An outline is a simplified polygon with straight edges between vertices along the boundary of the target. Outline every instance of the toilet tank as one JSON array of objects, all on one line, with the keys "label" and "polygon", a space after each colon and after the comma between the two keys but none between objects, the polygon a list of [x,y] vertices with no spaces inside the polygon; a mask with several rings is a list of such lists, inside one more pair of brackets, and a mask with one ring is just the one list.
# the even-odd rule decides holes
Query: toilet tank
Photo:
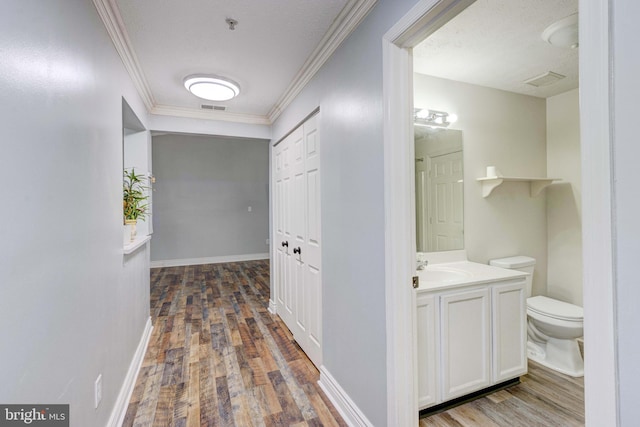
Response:
[{"label": "toilet tank", "polygon": [[493,266],[525,272],[530,274],[526,279],[526,286],[527,298],[532,295],[532,286],[533,274],[536,262],[534,258],[526,256],[514,256],[510,257],[490,260],[489,264]]}]

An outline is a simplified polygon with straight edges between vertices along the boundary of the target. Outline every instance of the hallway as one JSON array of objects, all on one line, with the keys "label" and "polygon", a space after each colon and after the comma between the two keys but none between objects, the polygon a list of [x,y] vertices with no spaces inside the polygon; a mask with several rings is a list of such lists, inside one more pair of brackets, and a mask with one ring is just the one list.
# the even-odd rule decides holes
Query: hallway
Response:
[{"label": "hallway", "polygon": [[151,269],[151,314],[154,328],[127,412],[123,426],[281,426],[285,425],[308,426],[345,426],[343,421],[317,384],[319,373],[299,348],[282,322],[267,311],[269,292],[269,261],[245,262]]},{"label": "hallway", "polygon": [[[318,386],[319,373],[295,342],[283,322],[268,312],[269,288],[269,260],[179,267],[151,269],[151,312],[154,328],[127,412],[123,426],[238,426],[346,426],[339,414]],[[557,426],[584,426],[584,385],[582,378],[570,378],[530,362],[529,371],[520,384],[420,420],[420,427],[435,426]]]}]

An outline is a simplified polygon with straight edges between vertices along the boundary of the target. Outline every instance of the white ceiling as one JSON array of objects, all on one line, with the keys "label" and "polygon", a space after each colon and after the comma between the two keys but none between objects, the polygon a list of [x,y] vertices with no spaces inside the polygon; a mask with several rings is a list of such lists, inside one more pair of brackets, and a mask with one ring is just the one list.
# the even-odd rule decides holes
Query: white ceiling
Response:
[{"label": "white ceiling", "polygon": [[[268,117],[279,100],[299,75],[303,67],[341,12],[359,1],[350,0],[325,0],[317,1],[283,0],[117,0],[116,12],[120,14],[122,28],[141,74],[142,86],[146,86],[151,95],[150,103],[156,108],[194,109],[201,113],[200,104],[224,105],[230,113]],[[197,73],[213,74],[226,77],[239,83],[242,91],[237,98],[224,102],[214,102],[202,100],[187,92],[183,85],[184,76]],[[224,21],[228,17],[238,21],[237,27],[232,32]]]},{"label": "white ceiling", "polygon": [[[478,0],[446,24],[414,49],[414,72],[528,95],[546,98],[578,87],[578,49],[566,49],[553,46],[542,40],[541,33],[552,23],[578,11],[578,0]],[[537,88],[524,83],[528,79],[552,70],[567,77],[551,85]]]}]

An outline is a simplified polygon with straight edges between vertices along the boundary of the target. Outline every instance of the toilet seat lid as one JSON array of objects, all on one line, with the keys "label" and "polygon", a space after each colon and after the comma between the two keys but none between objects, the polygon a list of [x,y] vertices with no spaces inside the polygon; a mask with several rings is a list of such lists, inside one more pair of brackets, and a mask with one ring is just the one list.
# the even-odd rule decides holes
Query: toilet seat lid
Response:
[{"label": "toilet seat lid", "polygon": [[583,321],[583,308],[572,304],[550,298],[543,296],[536,296],[527,299],[527,308],[536,312],[558,319],[572,321]]}]

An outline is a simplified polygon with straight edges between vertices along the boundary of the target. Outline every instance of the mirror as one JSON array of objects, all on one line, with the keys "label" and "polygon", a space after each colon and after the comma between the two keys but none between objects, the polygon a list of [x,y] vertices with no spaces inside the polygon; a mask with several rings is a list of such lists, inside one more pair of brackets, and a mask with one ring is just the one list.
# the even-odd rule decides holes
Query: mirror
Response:
[{"label": "mirror", "polygon": [[414,125],[415,142],[416,236],[417,252],[427,252],[464,249],[463,180],[463,154],[462,131],[448,129]]}]

